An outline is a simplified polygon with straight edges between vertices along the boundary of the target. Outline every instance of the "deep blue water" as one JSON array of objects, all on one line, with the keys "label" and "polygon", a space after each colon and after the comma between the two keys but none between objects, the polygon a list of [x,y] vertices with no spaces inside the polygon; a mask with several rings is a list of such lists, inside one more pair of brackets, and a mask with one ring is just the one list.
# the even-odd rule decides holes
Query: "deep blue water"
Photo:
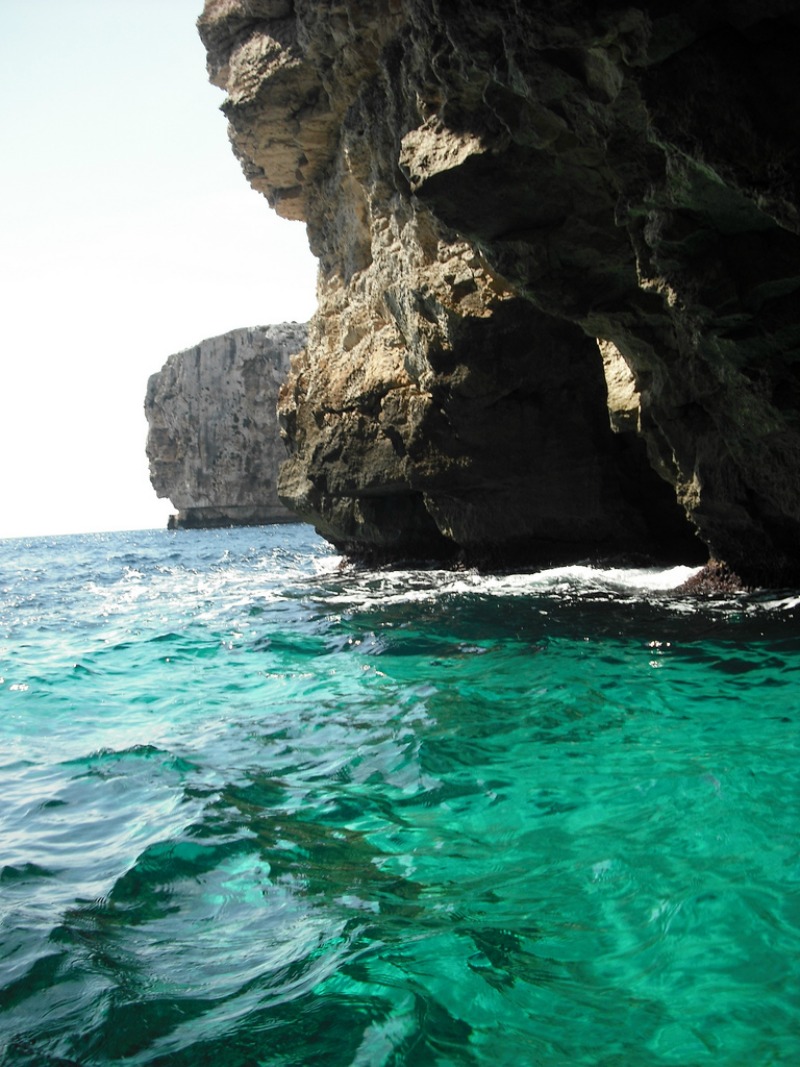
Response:
[{"label": "deep blue water", "polygon": [[700,601],[672,593],[683,572],[564,569],[534,576],[348,570],[307,527],[291,526],[228,531],[152,532],[0,541],[0,1063],[5,1067],[105,1064],[236,1067],[287,1065],[592,1065],[633,1067],[800,1064],[800,597],[792,592]]}]

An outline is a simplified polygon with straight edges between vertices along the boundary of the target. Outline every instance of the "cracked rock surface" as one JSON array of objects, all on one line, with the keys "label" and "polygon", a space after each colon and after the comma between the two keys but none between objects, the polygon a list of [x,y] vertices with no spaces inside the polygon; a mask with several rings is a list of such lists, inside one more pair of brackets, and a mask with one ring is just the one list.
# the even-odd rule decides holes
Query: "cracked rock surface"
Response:
[{"label": "cracked rock surface", "polygon": [[750,583],[800,582],[800,254],[798,204],[800,101],[800,4],[783,0],[617,4],[452,0],[209,0],[199,21],[213,81],[223,89],[231,141],[246,176],[282,216],[304,220],[319,264],[319,307],[279,400],[280,423],[291,453],[280,474],[281,499],[343,550],[374,558],[453,557],[519,565],[637,551],[663,560],[716,557]]}]

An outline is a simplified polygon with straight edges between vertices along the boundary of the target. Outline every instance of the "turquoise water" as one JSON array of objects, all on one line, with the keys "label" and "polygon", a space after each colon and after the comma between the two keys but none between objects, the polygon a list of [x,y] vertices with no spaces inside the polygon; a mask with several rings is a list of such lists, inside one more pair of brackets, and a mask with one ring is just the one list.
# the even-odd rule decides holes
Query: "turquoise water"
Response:
[{"label": "turquoise water", "polygon": [[265,1065],[748,1065],[800,1063],[800,597],[790,592],[717,601],[681,599],[669,591],[685,572],[565,569],[534,576],[342,570],[332,551],[305,526],[226,531],[152,532],[0,541],[0,1063],[5,1067],[103,1064],[238,1067]]}]

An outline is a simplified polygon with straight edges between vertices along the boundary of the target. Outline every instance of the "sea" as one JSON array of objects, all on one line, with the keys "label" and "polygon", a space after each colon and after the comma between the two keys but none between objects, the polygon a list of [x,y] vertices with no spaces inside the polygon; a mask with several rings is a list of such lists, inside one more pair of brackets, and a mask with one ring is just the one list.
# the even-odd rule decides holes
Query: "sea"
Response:
[{"label": "sea", "polygon": [[471,570],[353,568],[306,525],[225,530],[132,532],[0,541],[0,1064],[4,1067],[397,1067],[660,1067],[797,1065],[800,1053],[800,591],[788,590],[700,598],[675,591],[693,569],[574,566],[530,574],[482,574]]}]

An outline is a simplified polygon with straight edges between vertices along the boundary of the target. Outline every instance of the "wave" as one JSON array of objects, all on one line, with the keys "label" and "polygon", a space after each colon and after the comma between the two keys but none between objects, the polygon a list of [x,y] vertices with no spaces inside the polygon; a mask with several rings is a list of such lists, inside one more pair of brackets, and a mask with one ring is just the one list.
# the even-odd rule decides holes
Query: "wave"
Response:
[{"label": "wave", "polygon": [[328,575],[334,579],[320,594],[330,603],[365,605],[369,603],[403,602],[453,596],[478,595],[499,597],[588,596],[599,593],[632,595],[645,599],[651,594],[674,593],[700,569],[688,566],[656,567],[607,567],[588,565],[562,566],[534,572],[487,574],[476,570],[460,571],[432,568],[362,570],[339,559],[339,566],[329,566]]}]

